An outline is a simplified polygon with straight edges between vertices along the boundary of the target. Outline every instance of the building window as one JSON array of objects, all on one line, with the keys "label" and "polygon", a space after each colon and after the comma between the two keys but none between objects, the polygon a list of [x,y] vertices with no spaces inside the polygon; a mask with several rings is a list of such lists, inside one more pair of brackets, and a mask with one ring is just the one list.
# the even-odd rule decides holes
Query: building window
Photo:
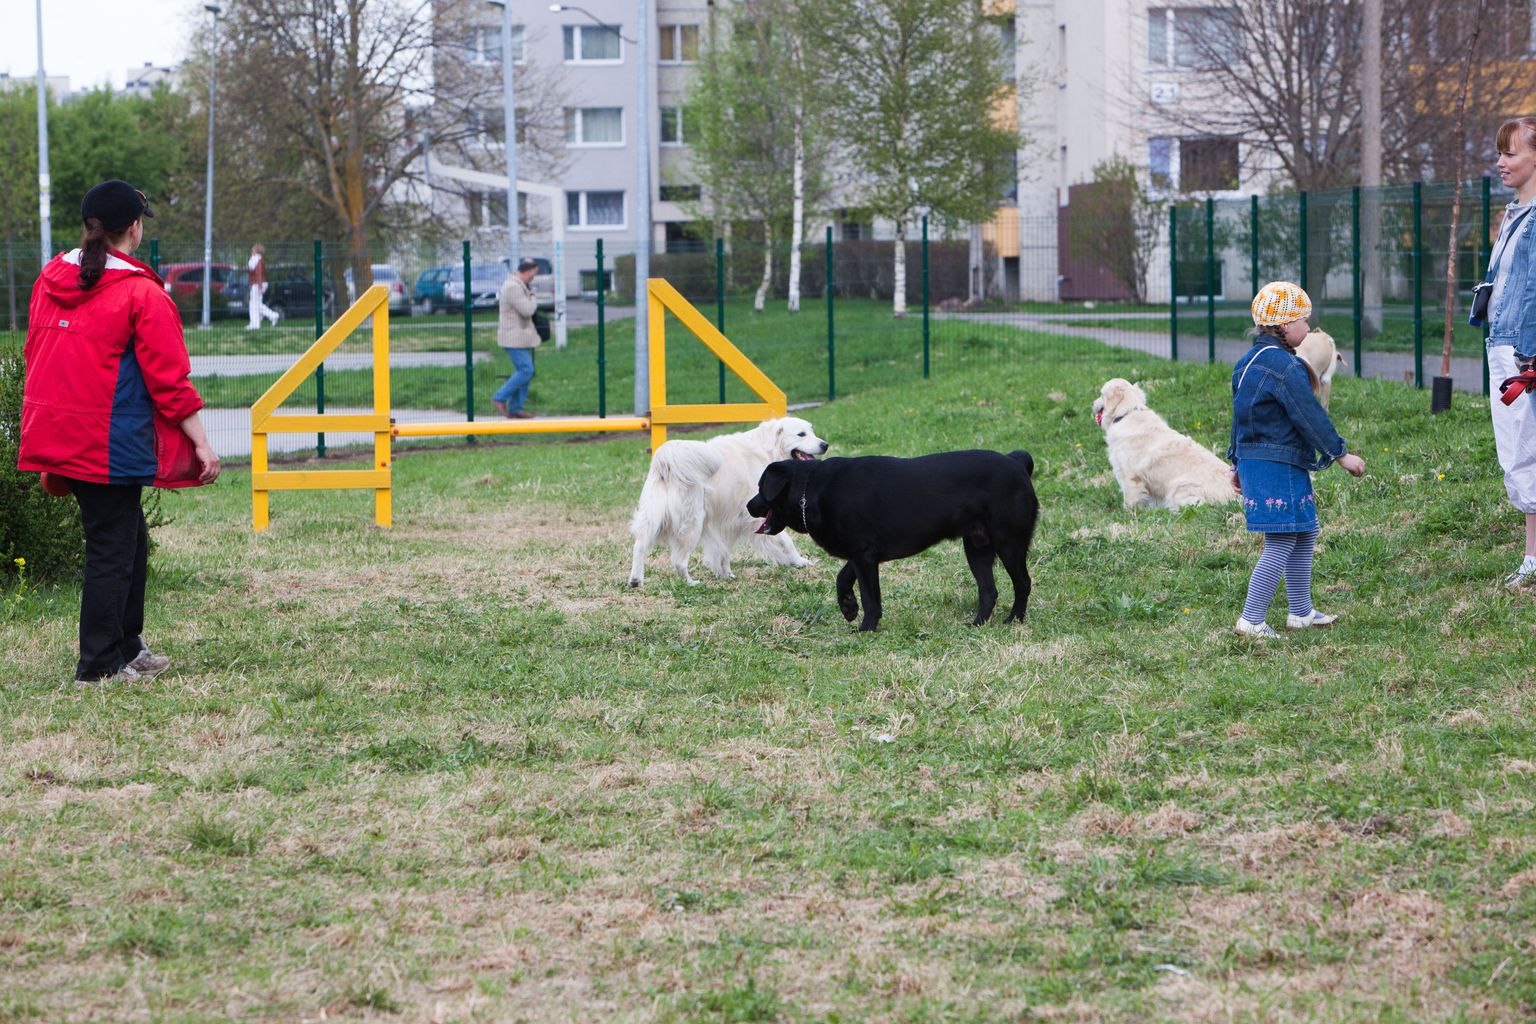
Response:
[{"label": "building window", "polygon": [[578,191],[567,193],[567,226],[575,228],[623,227],[625,222],[624,192],[620,191]]},{"label": "building window", "polygon": [[505,192],[470,192],[466,196],[469,224],[473,227],[507,227],[507,205]]},{"label": "building window", "polygon": [[622,59],[622,44],[619,25],[576,25],[563,27],[564,59],[566,63],[620,63]]},{"label": "building window", "polygon": [[659,30],[659,62],[666,64],[688,63],[698,61],[699,28],[698,24],[683,24],[681,25],[660,25]]},{"label": "building window", "polygon": [[1231,138],[1187,138],[1179,140],[1179,159],[1178,182],[1180,190],[1187,192],[1206,192],[1233,190],[1239,187],[1239,155],[1238,140]]},{"label": "building window", "polygon": [[660,142],[664,145],[685,145],[694,141],[693,115],[689,113],[685,107],[664,106],[660,108]]},{"label": "building window", "polygon": [[1175,172],[1173,161],[1176,140],[1165,137],[1148,139],[1148,163],[1151,187],[1162,192],[1174,188]]},{"label": "building window", "polygon": [[1240,60],[1243,52],[1237,9],[1228,7],[1192,7],[1174,8],[1154,7],[1148,9],[1148,62],[1150,66],[1160,68],[1196,68]]},{"label": "building window", "polygon": [[[469,30],[465,46],[468,62],[478,64],[501,64],[501,31],[499,26],[482,26]],[[511,30],[512,36],[512,53],[514,63],[521,64],[525,62],[524,40],[524,25],[513,25]]]},{"label": "building window", "polygon": [[621,146],[624,142],[622,108],[566,108],[566,143],[573,146]]},{"label": "building window", "polygon": [[702,196],[701,186],[697,184],[687,185],[670,185],[664,184],[659,186],[659,199],[664,202],[692,202],[699,201]]}]

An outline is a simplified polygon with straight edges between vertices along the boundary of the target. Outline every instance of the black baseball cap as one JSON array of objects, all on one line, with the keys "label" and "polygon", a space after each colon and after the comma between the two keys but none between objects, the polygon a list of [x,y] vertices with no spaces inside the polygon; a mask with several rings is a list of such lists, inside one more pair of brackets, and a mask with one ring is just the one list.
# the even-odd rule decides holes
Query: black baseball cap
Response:
[{"label": "black baseball cap", "polygon": [[101,183],[90,189],[83,198],[81,206],[82,220],[86,222],[93,218],[99,220],[106,231],[115,234],[127,228],[141,217],[154,217],[144,193],[122,180],[112,179]]},{"label": "black baseball cap", "polygon": [[523,257],[519,262],[517,266],[517,271],[522,272],[539,267],[538,261],[530,257]]}]

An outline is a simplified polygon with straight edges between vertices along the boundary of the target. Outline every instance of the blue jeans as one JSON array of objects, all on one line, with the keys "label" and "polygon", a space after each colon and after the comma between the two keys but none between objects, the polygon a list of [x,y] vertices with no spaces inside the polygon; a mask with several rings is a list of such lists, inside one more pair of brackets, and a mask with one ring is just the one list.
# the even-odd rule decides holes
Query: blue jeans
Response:
[{"label": "blue jeans", "polygon": [[521,410],[526,400],[530,383],[535,375],[533,350],[529,348],[503,348],[513,363],[514,371],[508,379],[494,394],[494,400],[505,402],[509,412]]}]

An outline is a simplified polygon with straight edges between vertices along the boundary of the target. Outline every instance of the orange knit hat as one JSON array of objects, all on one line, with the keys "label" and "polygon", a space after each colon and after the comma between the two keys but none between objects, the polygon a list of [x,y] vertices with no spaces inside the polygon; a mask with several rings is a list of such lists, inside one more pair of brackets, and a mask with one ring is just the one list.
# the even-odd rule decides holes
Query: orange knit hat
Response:
[{"label": "orange knit hat", "polygon": [[1298,286],[1289,282],[1280,281],[1267,284],[1259,290],[1251,305],[1251,312],[1255,324],[1261,326],[1278,326],[1308,317],[1312,311],[1312,303],[1306,292]]}]

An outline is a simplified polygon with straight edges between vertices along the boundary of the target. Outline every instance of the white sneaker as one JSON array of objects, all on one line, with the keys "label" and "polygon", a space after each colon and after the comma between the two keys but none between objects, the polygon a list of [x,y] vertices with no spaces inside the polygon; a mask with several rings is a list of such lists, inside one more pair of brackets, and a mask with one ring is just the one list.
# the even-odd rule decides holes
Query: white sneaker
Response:
[{"label": "white sneaker", "polygon": [[1522,568],[1506,576],[1503,580],[1503,584],[1506,588],[1514,590],[1521,590],[1536,586],[1536,569],[1528,570],[1522,566]]},{"label": "white sneaker", "polygon": [[1259,639],[1275,638],[1279,636],[1274,629],[1265,622],[1252,623],[1243,618],[1239,617],[1234,626],[1234,632],[1239,635]]},{"label": "white sneaker", "polygon": [[1291,614],[1287,615],[1286,629],[1291,630],[1299,630],[1311,627],[1320,628],[1328,628],[1337,620],[1338,616],[1326,614],[1314,609],[1310,616],[1305,618]]}]

